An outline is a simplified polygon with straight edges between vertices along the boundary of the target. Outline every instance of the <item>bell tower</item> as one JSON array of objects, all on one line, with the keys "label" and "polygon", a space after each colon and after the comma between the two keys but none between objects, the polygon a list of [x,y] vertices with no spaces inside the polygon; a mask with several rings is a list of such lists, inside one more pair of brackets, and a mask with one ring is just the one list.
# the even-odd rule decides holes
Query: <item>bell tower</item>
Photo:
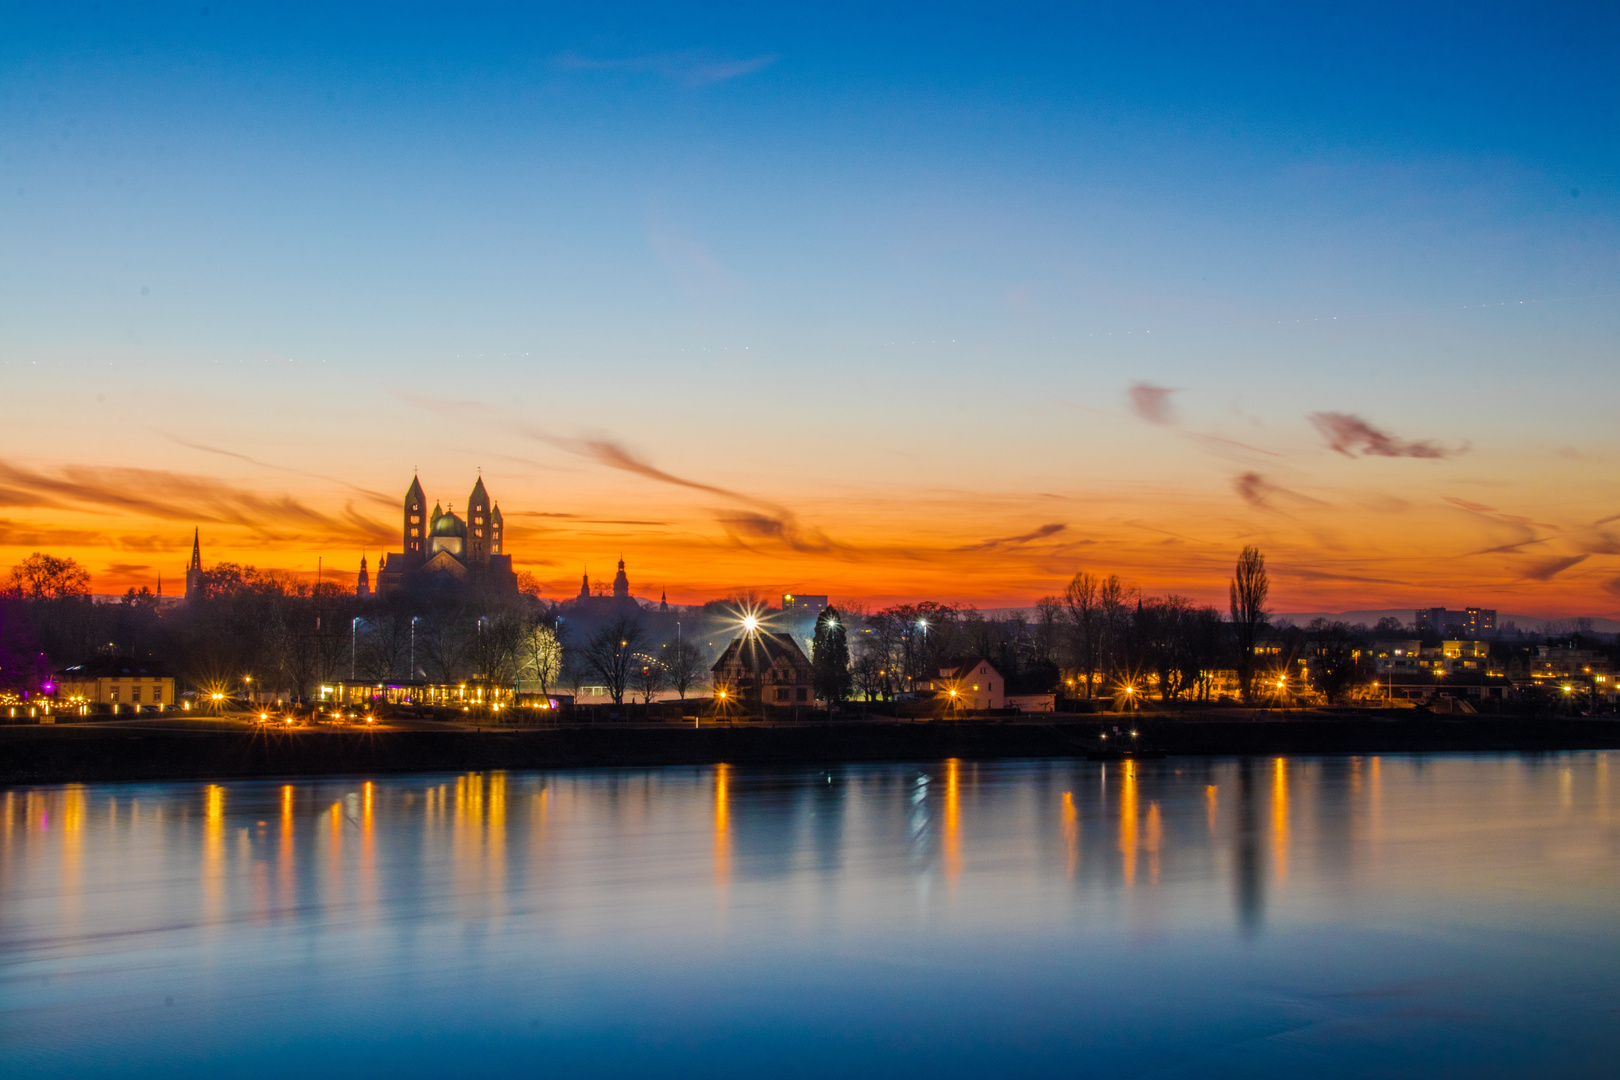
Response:
[{"label": "bell tower", "polygon": [[413,476],[412,482],[404,498],[403,519],[403,547],[407,559],[414,561],[421,558],[425,551],[425,537],[427,524],[425,520],[425,498],[417,477]]},{"label": "bell tower", "polygon": [[491,552],[492,516],[491,501],[479,476],[467,502],[467,562],[471,565],[484,565],[488,563]]}]

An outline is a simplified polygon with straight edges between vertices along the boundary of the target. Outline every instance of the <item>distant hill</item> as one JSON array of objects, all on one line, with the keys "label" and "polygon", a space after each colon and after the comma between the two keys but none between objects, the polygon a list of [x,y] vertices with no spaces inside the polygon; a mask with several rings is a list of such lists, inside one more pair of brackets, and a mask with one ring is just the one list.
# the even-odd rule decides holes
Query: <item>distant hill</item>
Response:
[{"label": "distant hill", "polygon": [[[1276,613],[1271,617],[1273,622],[1288,621],[1302,627],[1318,617],[1352,624],[1363,623],[1372,627],[1380,618],[1391,617],[1409,625],[1414,619],[1415,608],[1363,610],[1334,613],[1330,612]],[[1498,612],[1497,623],[1499,628],[1512,621],[1522,631],[1541,631],[1549,621],[1564,624],[1572,622],[1573,617],[1548,620],[1544,617]],[[1593,617],[1593,630],[1604,633],[1620,632],[1620,620]]]},{"label": "distant hill", "polygon": [[[1350,624],[1363,623],[1370,627],[1376,624],[1381,618],[1390,617],[1400,620],[1404,624],[1410,624],[1415,616],[1415,608],[1360,610],[1340,612],[1279,612],[1272,615],[1273,623],[1287,621],[1303,627],[1318,617]],[[1499,611],[1497,620],[1499,628],[1512,621],[1522,632],[1542,632],[1549,621],[1567,625],[1573,622],[1573,616],[1554,619]],[[987,609],[984,613],[988,618],[1007,618],[1020,611],[1032,620],[1035,614],[1034,608]],[[1620,633],[1620,620],[1592,617],[1593,630],[1602,633]]]}]

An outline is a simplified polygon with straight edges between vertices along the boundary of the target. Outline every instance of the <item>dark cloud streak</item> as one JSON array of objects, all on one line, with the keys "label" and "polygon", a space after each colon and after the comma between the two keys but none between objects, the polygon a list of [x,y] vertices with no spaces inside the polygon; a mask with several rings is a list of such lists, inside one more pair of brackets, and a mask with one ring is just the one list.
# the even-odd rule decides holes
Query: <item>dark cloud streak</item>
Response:
[{"label": "dark cloud streak", "polygon": [[1416,441],[1405,441],[1375,427],[1358,416],[1336,412],[1316,412],[1307,417],[1327,442],[1330,449],[1349,457],[1368,456],[1438,459],[1449,457],[1460,451],[1449,451],[1428,440]]}]

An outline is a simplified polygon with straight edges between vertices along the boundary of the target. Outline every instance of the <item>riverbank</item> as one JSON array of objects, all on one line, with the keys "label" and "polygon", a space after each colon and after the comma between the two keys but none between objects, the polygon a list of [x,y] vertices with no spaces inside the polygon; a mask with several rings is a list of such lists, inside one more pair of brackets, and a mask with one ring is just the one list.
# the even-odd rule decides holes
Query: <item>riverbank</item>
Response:
[{"label": "riverbank", "polygon": [[1494,752],[1620,749],[1620,719],[1413,718],[1409,711],[1398,718],[1375,715],[1226,719],[1109,716],[917,723],[879,721],[763,726],[586,725],[544,728],[495,729],[446,724],[384,729],[271,729],[227,722],[168,721],[0,727],[0,786],[92,781],[214,779],[271,776],[624,766],[735,764],[809,764],[861,761],[1083,756],[1130,742],[1153,754],[1186,755],[1360,754],[1459,751]]}]

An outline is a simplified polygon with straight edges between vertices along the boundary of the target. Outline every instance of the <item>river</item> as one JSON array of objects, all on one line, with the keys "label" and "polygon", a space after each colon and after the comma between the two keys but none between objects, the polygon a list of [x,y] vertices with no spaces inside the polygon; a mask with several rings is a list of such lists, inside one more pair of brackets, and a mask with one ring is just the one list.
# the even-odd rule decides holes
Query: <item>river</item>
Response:
[{"label": "river", "polygon": [[1609,752],[1544,755],[958,762],[772,769],[707,767],[16,788],[0,792],[0,1072],[14,1076],[706,1076],[1613,1076],[1620,1058],[1620,832]]}]

